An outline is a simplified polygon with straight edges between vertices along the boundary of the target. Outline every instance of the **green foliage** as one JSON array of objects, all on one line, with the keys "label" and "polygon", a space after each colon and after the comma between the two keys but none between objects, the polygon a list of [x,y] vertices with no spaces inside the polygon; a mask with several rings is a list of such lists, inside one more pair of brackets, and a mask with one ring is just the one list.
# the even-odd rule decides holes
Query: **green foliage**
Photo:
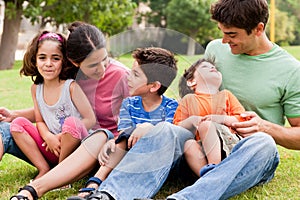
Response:
[{"label": "green foliage", "polygon": [[12,0],[9,0],[5,1],[5,17],[9,17],[7,18],[10,19],[10,20],[16,18],[17,14],[21,9],[22,11],[22,6],[25,0],[15,0],[17,1]]},{"label": "green foliage", "polygon": [[[279,11],[281,10],[276,9],[275,12],[275,24],[276,22],[275,29],[275,42],[280,45],[288,45],[294,41],[295,37],[295,24],[296,20],[295,16],[289,16],[287,12]],[[270,26],[267,26],[267,34],[269,34],[270,30]]]},{"label": "green foliage", "polygon": [[[281,33],[282,31],[282,26],[284,26],[285,33],[287,28],[290,33],[288,34],[293,36],[291,40],[288,35],[286,38],[285,37],[286,41],[283,42],[286,44],[299,45],[300,43],[300,0],[277,0],[275,1],[276,5],[276,8],[285,13],[288,17],[288,19],[283,19],[278,15],[282,15],[277,11],[276,10],[275,19],[275,39],[277,43],[277,37],[276,35]],[[279,35],[279,44],[280,44],[282,40]]]},{"label": "green foliage", "polygon": [[24,11],[24,16],[30,19],[32,23],[39,22],[43,27],[46,23],[50,22],[51,24],[56,26],[78,20],[87,22],[95,25],[101,29],[105,34],[112,35],[120,32],[127,28],[132,22],[134,11],[136,4],[130,0],[117,0],[113,1],[109,0],[62,0],[58,1],[54,0],[34,0],[29,3]]},{"label": "green foliage", "polygon": [[185,34],[195,39],[202,44],[210,40],[215,37],[219,36],[219,31],[218,31],[215,23],[210,20],[210,13],[209,11],[212,1],[208,0],[171,0],[168,5],[166,10],[168,22],[168,28],[173,29],[180,32]]}]

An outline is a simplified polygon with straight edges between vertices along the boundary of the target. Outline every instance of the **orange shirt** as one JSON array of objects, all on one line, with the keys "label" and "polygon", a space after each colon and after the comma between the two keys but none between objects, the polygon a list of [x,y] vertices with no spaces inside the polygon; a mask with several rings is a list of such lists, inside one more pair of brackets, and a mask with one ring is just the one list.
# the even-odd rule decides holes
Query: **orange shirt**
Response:
[{"label": "orange shirt", "polygon": [[193,115],[199,116],[203,116],[213,114],[223,115],[236,116],[239,121],[245,121],[240,115],[241,113],[245,112],[245,110],[238,100],[230,91],[226,90],[222,90],[216,94],[205,94],[201,93],[189,94],[183,97],[180,102],[175,113],[173,123],[177,125],[180,122],[189,117]]}]

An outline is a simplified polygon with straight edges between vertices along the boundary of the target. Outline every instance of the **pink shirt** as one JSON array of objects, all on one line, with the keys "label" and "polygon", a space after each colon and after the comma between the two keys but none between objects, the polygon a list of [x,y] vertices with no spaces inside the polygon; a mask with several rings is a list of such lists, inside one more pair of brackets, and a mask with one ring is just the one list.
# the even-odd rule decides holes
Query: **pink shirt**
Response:
[{"label": "pink shirt", "polygon": [[94,130],[100,128],[104,128],[110,130],[116,137],[118,134],[117,127],[119,112],[123,99],[129,96],[127,78],[129,74],[129,69],[125,65],[115,60],[111,59],[106,69],[104,77],[100,80],[88,79],[79,80],[77,81],[86,95],[90,102],[95,112],[97,120],[97,124],[93,128]]}]

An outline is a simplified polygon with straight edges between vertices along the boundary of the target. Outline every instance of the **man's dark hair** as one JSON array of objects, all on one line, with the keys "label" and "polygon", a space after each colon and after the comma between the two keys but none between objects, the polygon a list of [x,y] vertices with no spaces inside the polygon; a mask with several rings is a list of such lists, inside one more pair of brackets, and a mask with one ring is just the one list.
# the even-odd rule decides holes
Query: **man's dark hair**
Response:
[{"label": "man's dark hair", "polygon": [[211,8],[212,19],[228,27],[235,27],[240,28],[246,30],[247,34],[250,34],[253,29],[261,22],[266,26],[269,16],[268,4],[266,0],[220,0],[212,5]]}]

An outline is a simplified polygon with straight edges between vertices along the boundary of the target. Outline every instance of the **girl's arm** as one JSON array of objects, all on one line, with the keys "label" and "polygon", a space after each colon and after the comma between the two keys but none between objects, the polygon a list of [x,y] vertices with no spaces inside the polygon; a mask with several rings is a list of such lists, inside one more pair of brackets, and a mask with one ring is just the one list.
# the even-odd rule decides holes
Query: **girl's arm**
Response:
[{"label": "girl's arm", "polygon": [[78,84],[74,81],[73,81],[70,86],[70,92],[72,101],[79,112],[82,118],[81,120],[85,126],[87,130],[91,129],[96,123],[96,119],[95,114],[89,101],[84,93]]},{"label": "girl's arm", "polygon": [[36,121],[36,125],[39,132],[41,136],[45,142],[44,145],[46,146],[46,150],[50,150],[53,153],[58,157],[60,153],[60,141],[59,137],[50,132],[44,121],[39,109],[38,104],[36,98],[36,86],[34,83],[31,88],[31,92],[34,105],[34,112]]}]

